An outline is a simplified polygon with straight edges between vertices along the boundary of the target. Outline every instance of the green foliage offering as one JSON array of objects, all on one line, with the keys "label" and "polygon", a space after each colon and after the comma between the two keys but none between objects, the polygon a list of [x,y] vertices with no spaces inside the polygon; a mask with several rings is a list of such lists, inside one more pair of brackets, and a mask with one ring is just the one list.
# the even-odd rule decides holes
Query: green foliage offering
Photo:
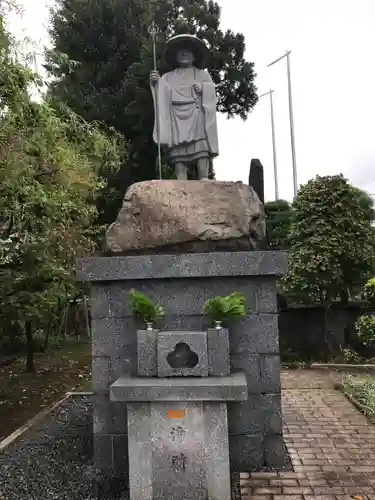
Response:
[{"label": "green foliage offering", "polygon": [[344,291],[351,289],[373,271],[375,258],[375,232],[371,223],[369,207],[363,201],[367,195],[351,185],[342,175],[322,177],[318,176],[301,187],[293,206],[294,211],[290,236],[291,249],[289,253],[289,270],[282,282],[284,291],[299,299],[310,297],[328,307],[334,298]]},{"label": "green foliage offering", "polygon": [[148,297],[141,293],[135,290],[131,290],[131,291],[127,293],[131,301],[131,306],[135,320],[136,319],[142,320],[145,323],[150,322],[154,323],[156,321],[163,318],[165,313],[163,307],[159,305],[155,305]]},{"label": "green foliage offering", "polygon": [[0,257],[0,338],[26,336],[30,352],[32,352],[33,332],[40,330],[45,331],[61,313],[69,298],[69,294],[76,295],[77,289],[73,272],[76,257],[90,254],[95,246],[97,212],[94,202],[107,190],[100,176],[114,170],[119,159],[120,139],[115,133],[108,137],[96,124],[88,124],[65,106],[48,100],[39,104],[30,99],[28,89],[41,83],[39,77],[18,60],[16,51],[6,31],[0,14]]},{"label": "green foliage offering", "polygon": [[[56,79],[51,88],[51,93],[64,101],[76,112],[87,120],[99,120],[116,129],[130,144],[131,163],[124,161],[121,169],[111,185],[117,190],[113,205],[107,208],[103,222],[112,222],[117,215],[125,189],[134,182],[157,178],[156,158],[157,150],[152,138],[154,111],[148,76],[153,67],[153,57],[151,37],[147,30],[153,20],[162,31],[157,41],[157,66],[162,75],[167,69],[164,54],[165,40],[172,35],[186,32],[198,35],[209,44],[211,56],[209,70],[217,86],[218,110],[230,117],[239,116],[244,120],[257,102],[254,64],[245,60],[245,43],[243,34],[228,30],[224,32],[220,29],[220,8],[216,2],[205,0],[167,0],[149,1],[129,0],[57,0],[52,16],[51,35],[54,49],[49,52],[47,68]],[[163,178],[173,174],[165,170]]]},{"label": "green foliage offering", "polygon": [[361,315],[357,320],[355,327],[362,344],[368,347],[375,347],[375,316]]},{"label": "green foliage offering", "polygon": [[246,316],[245,303],[245,299],[242,294],[235,292],[227,296],[218,296],[208,300],[205,302],[203,310],[205,314],[209,316],[212,320],[222,322],[225,324],[234,319]]},{"label": "green foliage offering", "polygon": [[375,305],[375,277],[370,279],[365,283],[364,290],[365,299],[372,304]]},{"label": "green foliage offering", "polygon": [[266,203],[264,206],[266,216],[267,232],[269,244],[272,249],[286,249],[289,247],[288,240],[293,214],[293,209],[289,202],[285,200],[278,200]]}]

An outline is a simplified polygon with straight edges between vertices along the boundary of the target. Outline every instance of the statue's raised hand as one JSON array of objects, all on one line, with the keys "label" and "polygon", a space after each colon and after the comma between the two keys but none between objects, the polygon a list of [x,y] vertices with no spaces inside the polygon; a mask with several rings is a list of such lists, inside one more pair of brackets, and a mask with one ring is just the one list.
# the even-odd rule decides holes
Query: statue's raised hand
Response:
[{"label": "statue's raised hand", "polygon": [[154,70],[150,72],[150,81],[151,85],[156,86],[159,81],[160,77],[158,71]]},{"label": "statue's raised hand", "polygon": [[195,83],[193,86],[193,88],[197,95],[198,94],[202,94],[203,88],[201,83]]}]

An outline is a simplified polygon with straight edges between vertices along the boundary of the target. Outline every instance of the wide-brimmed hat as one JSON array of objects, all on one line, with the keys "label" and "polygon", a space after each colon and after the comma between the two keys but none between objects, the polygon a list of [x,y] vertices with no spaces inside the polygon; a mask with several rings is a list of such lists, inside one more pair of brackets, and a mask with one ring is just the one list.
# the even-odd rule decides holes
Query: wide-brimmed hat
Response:
[{"label": "wide-brimmed hat", "polygon": [[189,48],[192,52],[194,56],[194,66],[200,69],[204,69],[207,67],[209,59],[209,50],[204,42],[196,36],[188,34],[172,36],[166,43],[166,55],[165,55],[167,63],[171,68],[176,68],[177,64],[176,57],[178,51],[184,48]]}]

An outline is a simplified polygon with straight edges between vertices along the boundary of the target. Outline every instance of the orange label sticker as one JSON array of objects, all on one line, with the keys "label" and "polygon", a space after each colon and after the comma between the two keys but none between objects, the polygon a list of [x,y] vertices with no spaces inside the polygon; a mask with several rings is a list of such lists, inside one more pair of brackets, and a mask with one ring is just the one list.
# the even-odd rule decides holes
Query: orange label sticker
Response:
[{"label": "orange label sticker", "polygon": [[181,419],[185,417],[185,410],[175,409],[177,410],[168,410],[168,418],[173,419]]}]

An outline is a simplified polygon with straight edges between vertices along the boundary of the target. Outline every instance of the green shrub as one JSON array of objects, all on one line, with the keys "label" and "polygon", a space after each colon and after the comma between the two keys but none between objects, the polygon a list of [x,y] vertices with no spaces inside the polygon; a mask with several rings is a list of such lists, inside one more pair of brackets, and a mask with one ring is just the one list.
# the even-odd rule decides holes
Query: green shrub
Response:
[{"label": "green shrub", "polygon": [[164,311],[163,307],[159,305],[155,305],[148,297],[141,293],[135,290],[131,290],[127,294],[130,298],[133,315],[135,319],[140,320],[146,323],[149,322],[153,322],[164,317]]},{"label": "green shrub", "polygon": [[343,380],[341,386],[344,393],[355,399],[360,404],[362,412],[375,424],[375,381],[373,376],[350,376]]},{"label": "green shrub", "polygon": [[344,363],[351,364],[360,364],[362,360],[358,353],[353,349],[349,347],[347,348],[342,349],[342,355]]},{"label": "green shrub", "polygon": [[363,315],[358,318],[355,327],[358,335],[363,345],[369,347],[375,347],[375,316]]},{"label": "green shrub", "polygon": [[245,303],[245,299],[242,294],[235,292],[227,296],[218,296],[206,301],[203,309],[204,313],[210,317],[212,321],[216,321],[224,323],[228,323],[230,320],[246,316]]},{"label": "green shrub", "polygon": [[367,281],[364,287],[364,295],[366,300],[372,304],[375,305],[375,276]]}]

